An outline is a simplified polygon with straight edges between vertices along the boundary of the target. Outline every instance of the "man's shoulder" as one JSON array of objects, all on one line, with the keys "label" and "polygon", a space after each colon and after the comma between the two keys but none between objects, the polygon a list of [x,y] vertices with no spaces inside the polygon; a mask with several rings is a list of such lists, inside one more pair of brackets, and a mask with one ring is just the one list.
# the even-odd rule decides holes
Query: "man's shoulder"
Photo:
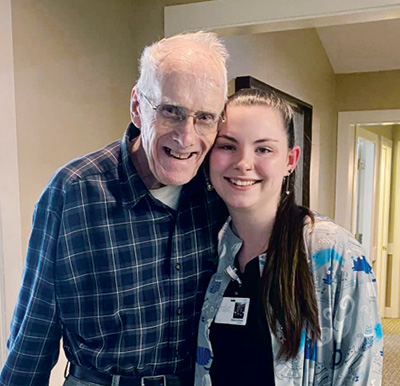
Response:
[{"label": "man's shoulder", "polygon": [[47,186],[60,189],[66,189],[70,185],[80,180],[83,180],[91,176],[106,174],[115,171],[120,158],[120,141],[118,140],[98,150],[75,159],[69,162],[57,170]]},{"label": "man's shoulder", "polygon": [[65,196],[70,192],[76,184],[85,181],[99,179],[115,179],[118,173],[117,168],[120,157],[120,141],[116,141],[100,149],[75,159],[60,167],[53,175],[45,187],[39,199],[37,205],[50,208],[54,210],[63,206]]}]

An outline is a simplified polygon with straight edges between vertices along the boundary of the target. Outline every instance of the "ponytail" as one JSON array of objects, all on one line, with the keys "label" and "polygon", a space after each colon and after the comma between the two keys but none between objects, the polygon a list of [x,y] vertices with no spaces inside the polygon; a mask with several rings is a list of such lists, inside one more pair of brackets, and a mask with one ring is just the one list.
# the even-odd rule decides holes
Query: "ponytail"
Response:
[{"label": "ponytail", "polygon": [[318,318],[318,310],[313,279],[308,262],[304,244],[303,233],[304,222],[308,216],[314,223],[314,217],[309,209],[296,205],[293,192],[294,184],[294,175],[290,175],[290,193],[287,195],[283,186],[280,204],[277,211],[275,223],[272,232],[266,258],[266,262],[261,279],[263,297],[268,322],[274,335],[278,338],[278,324],[284,339],[277,358],[287,360],[296,357],[300,346],[301,335],[306,322],[313,340],[319,339],[321,335]]}]

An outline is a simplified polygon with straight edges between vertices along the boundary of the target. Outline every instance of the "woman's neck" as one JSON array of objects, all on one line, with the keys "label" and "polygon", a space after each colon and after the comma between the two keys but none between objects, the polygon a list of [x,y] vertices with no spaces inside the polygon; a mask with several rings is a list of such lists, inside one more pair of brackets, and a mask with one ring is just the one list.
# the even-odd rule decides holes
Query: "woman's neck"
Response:
[{"label": "woman's neck", "polygon": [[275,221],[276,211],[272,213],[259,213],[237,210],[231,210],[232,226],[234,232],[243,240],[243,244],[238,254],[238,260],[241,272],[243,272],[246,265],[249,261],[263,253],[267,250],[269,241]]}]

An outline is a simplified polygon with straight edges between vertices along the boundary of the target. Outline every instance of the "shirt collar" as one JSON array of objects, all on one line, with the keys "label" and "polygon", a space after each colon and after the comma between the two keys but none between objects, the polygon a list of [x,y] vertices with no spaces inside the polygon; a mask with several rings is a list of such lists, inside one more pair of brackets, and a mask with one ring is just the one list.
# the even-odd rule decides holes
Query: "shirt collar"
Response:
[{"label": "shirt collar", "polygon": [[139,175],[136,168],[133,163],[130,152],[130,141],[140,135],[140,130],[130,122],[121,140],[121,161],[119,169],[119,175],[123,200],[123,204],[128,207],[131,207],[135,205],[145,196],[150,193],[149,192],[142,179]]},{"label": "shirt collar", "polygon": [[236,256],[242,246],[243,242],[232,230],[231,218],[230,215],[221,229],[218,236],[218,249],[220,258],[225,256],[226,260],[226,265],[232,265],[234,262]]}]

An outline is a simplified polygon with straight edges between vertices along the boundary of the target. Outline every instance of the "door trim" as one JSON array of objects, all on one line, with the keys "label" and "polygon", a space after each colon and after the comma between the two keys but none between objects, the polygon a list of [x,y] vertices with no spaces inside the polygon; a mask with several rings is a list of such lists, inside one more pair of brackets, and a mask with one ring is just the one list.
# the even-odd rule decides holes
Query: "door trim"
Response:
[{"label": "door trim", "polygon": [[[396,318],[400,318],[400,282],[398,279],[400,276],[400,237],[394,236],[392,242],[389,246],[388,250],[392,255],[392,269],[391,308],[385,310],[385,314],[389,317]],[[396,185],[392,187],[392,192],[400,192],[400,141],[398,140],[393,142],[393,150],[395,153],[394,161],[392,165],[395,171],[394,175],[395,177],[393,183]],[[400,235],[400,197],[396,196],[394,199],[394,214],[393,235]]]},{"label": "door trim", "polygon": [[[378,110],[364,111],[342,112],[338,112],[338,130],[336,172],[335,209],[335,221],[349,230],[351,229],[352,216],[354,177],[354,152],[355,129],[357,124],[365,124],[372,123],[379,124],[383,122],[400,122],[400,109],[394,110]],[[392,307],[389,317],[400,317],[400,284],[393,287]],[[393,268],[392,273],[393,277],[400,277],[400,264],[399,260],[400,256],[393,255]],[[400,232],[400,199],[396,205],[394,232]],[[395,237],[393,243],[394,249],[400,248],[400,238]],[[397,170],[397,176],[400,177],[400,166]],[[396,184],[400,184],[400,180],[398,180]]]},{"label": "door trim", "polygon": [[351,228],[353,192],[354,171],[354,151],[355,129],[355,124],[361,124],[389,122],[394,121],[400,122],[400,109],[396,110],[378,110],[364,111],[338,112],[338,128],[337,151],[336,185],[335,198],[335,220],[341,225],[350,230]]}]

